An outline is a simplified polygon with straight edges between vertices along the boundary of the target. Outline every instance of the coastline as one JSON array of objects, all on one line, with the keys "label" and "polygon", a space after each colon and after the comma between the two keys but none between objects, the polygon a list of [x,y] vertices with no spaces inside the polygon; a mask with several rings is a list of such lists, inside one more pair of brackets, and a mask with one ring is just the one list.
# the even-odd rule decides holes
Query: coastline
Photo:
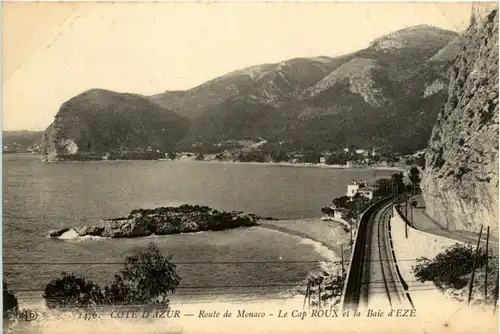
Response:
[{"label": "coastline", "polygon": [[[338,259],[340,256],[340,248],[330,243],[326,243],[323,239],[323,241],[316,237],[310,235],[305,232],[303,232],[298,229],[290,228],[282,225],[283,223],[290,222],[294,222],[294,220],[287,221],[285,220],[279,220],[281,221],[269,222],[261,223],[258,227],[280,232],[299,237],[305,239],[307,239],[320,244],[336,254]],[[303,220],[299,220],[304,222],[309,221],[308,218]],[[311,221],[315,221],[320,219],[310,219]]]},{"label": "coastline", "polygon": [[[386,171],[405,172],[409,169],[405,167],[389,166],[353,166],[349,167],[344,165],[329,165],[322,163],[317,164],[307,163],[298,163],[276,162],[251,162],[229,161],[205,160],[183,159],[177,159],[173,162],[198,162],[202,163],[223,164],[233,164],[256,165],[270,166],[293,167],[310,167],[315,168],[338,169],[344,169],[377,170]],[[158,161],[173,161],[168,159],[161,159]],[[119,160],[122,161],[132,161],[130,160]]]},{"label": "coastline", "polygon": [[[401,167],[399,166],[356,166],[334,165],[328,165],[324,163],[315,164],[311,163],[300,163],[278,162],[251,162],[229,161],[220,161],[213,159],[202,160],[188,159],[181,159],[170,160],[172,159],[115,159],[85,160],[81,159],[69,160],[47,160],[40,159],[41,161],[48,162],[111,162],[115,161],[120,162],[156,161],[160,162],[197,162],[208,163],[231,164],[258,165],[269,166],[292,167],[309,167],[316,168],[339,169],[350,169],[392,171],[397,172],[405,172],[409,170],[410,166]],[[39,154],[29,153],[3,153],[3,155],[14,155],[35,156],[39,156]]]}]

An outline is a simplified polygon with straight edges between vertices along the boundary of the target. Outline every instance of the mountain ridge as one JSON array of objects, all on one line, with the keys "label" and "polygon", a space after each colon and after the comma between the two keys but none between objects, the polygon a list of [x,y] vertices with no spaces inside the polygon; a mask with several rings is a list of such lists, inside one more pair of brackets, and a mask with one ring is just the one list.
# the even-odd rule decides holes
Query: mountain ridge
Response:
[{"label": "mountain ridge", "polygon": [[[251,66],[225,74],[185,91],[172,91],[146,96],[136,94],[122,95],[147,100],[148,108],[179,116],[189,123],[188,128],[178,140],[177,150],[188,150],[209,143],[216,145],[219,141],[258,137],[269,141],[286,143],[290,150],[302,150],[305,146],[315,150],[333,149],[344,146],[387,146],[399,151],[422,148],[428,138],[418,138],[419,131],[428,137],[440,106],[444,105],[446,77],[443,73],[452,56],[448,55],[442,62],[430,60],[450,43],[459,34],[438,28],[426,26],[418,26],[391,33],[374,40],[368,48],[337,57],[294,58],[280,62]],[[86,101],[86,108],[105,109],[107,97],[101,97],[102,101]],[[376,50],[381,43],[388,40],[398,40],[397,48],[384,48],[383,52]],[[64,115],[64,110],[60,110],[55,122],[59,116]],[[114,95],[109,90],[104,95]]]}]

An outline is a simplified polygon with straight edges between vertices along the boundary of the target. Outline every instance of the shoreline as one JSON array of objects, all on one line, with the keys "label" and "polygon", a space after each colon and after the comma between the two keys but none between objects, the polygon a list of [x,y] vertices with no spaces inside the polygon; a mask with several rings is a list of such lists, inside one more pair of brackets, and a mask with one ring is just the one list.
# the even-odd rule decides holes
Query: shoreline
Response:
[{"label": "shoreline", "polygon": [[201,162],[215,163],[224,164],[234,164],[257,165],[266,165],[286,167],[310,167],[314,168],[337,169],[347,169],[354,170],[352,169],[367,170],[378,170],[395,171],[406,172],[407,168],[400,167],[382,166],[353,166],[349,167],[344,165],[329,165],[322,163],[318,164],[306,163],[297,163],[275,162],[251,162],[229,161],[206,160],[202,161],[190,160],[186,159],[184,160],[180,159],[175,161],[186,162],[190,161]]},{"label": "shoreline", "polygon": [[307,234],[303,232],[291,229],[284,227],[274,225],[271,223],[266,222],[259,225],[256,227],[260,227],[266,229],[280,232],[294,236],[299,237],[305,240],[310,240],[321,245],[329,250],[335,254],[337,259],[340,257],[340,251],[341,251],[338,247],[334,247]]},{"label": "shoreline", "polygon": [[148,161],[187,162],[191,162],[229,164],[235,164],[272,166],[291,167],[309,167],[316,168],[339,169],[345,169],[374,170],[388,171],[401,172],[405,172],[409,170],[410,166],[403,167],[393,166],[356,166],[334,165],[328,165],[324,163],[315,164],[311,163],[300,163],[278,162],[251,162],[229,161],[208,160],[182,159],[173,159],[175,160],[161,158],[159,159],[116,159],[86,160],[82,159],[68,160],[43,160],[39,154],[27,153],[3,153],[3,155],[13,155],[36,156],[40,156],[40,160],[44,162],[56,163],[59,162],[111,162],[115,161],[120,162],[143,162]]},{"label": "shoreline", "polygon": [[147,162],[151,161],[160,162],[169,162],[192,163],[228,164],[241,165],[275,166],[284,167],[307,168],[320,168],[327,169],[350,170],[375,170],[384,171],[403,172],[407,172],[409,168],[384,166],[353,166],[349,167],[341,165],[314,164],[306,163],[286,163],[264,162],[250,162],[228,161],[204,160],[178,159],[174,160],[166,159],[156,159],[146,160],[148,159],[141,160],[127,159],[123,160],[119,159],[113,160],[70,160],[50,161],[40,160],[47,163],[79,163],[83,162],[88,163],[100,163],[104,162],[108,163],[113,162]]}]

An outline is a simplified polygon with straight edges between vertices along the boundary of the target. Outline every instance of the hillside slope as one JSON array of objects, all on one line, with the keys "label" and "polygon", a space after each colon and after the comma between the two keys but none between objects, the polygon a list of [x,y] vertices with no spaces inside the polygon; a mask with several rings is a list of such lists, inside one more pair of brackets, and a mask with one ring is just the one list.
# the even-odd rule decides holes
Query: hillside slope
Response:
[{"label": "hillside slope", "polygon": [[[183,93],[170,92],[153,96],[153,100],[191,118],[191,128],[182,145],[183,149],[210,141],[237,139],[253,131],[254,135],[270,141],[285,142],[290,149],[334,149],[347,146],[383,146],[402,151],[409,151],[425,147],[439,110],[445,105],[447,80],[446,71],[457,49],[448,45],[457,39],[456,33],[428,26],[419,26],[401,30],[375,40],[368,48],[336,58],[325,57],[306,59],[296,59],[280,63],[257,66],[234,72]],[[240,125],[231,110],[242,116]],[[246,100],[247,108],[242,112],[242,100]],[[209,118],[212,126],[205,126]],[[443,48],[445,56],[438,55]],[[214,133],[213,128],[224,129]]]},{"label": "hillside slope", "polygon": [[21,131],[2,131],[2,144],[4,153],[40,153],[42,147],[43,131],[31,131],[23,130]]},{"label": "hillside slope", "polygon": [[498,11],[495,10],[483,17],[475,13],[463,40],[464,46],[450,71],[449,93],[444,110],[440,114],[432,133],[426,158],[426,164],[422,184],[427,213],[445,228],[452,230],[459,229],[477,231],[481,225],[489,225],[498,238],[498,118],[499,114],[498,101],[498,82],[499,78],[498,65]]},{"label": "hillside slope", "polygon": [[121,151],[135,151],[149,149],[172,149],[176,143],[183,137],[188,128],[188,122],[182,117],[162,108],[145,97],[132,94],[123,94],[104,90],[94,89],[85,92],[69,100],[62,105],[53,122],[44,133],[44,147],[43,154],[46,158],[51,159],[66,155],[94,155],[101,156],[105,153]]},{"label": "hillside slope", "polygon": [[338,57],[297,58],[274,64],[259,65],[232,72],[186,91],[170,91],[148,97],[97,90],[86,92],[63,104],[54,124],[46,130],[45,150],[48,156],[79,153],[98,154],[112,151],[154,148],[184,150],[214,150],[223,141],[259,139],[282,144],[289,151],[318,150],[333,150],[353,145],[359,147],[380,147],[406,152],[425,147],[438,113],[446,99],[447,78],[445,73],[457,50],[451,44],[457,37],[456,33],[429,26],[419,26],[401,30],[378,38],[365,49]]}]

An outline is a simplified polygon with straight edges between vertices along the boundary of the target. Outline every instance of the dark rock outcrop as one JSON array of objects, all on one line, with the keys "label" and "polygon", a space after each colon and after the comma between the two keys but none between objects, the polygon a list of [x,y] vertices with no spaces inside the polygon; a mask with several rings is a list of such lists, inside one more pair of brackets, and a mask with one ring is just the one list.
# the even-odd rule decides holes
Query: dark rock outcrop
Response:
[{"label": "dark rock outcrop", "polygon": [[498,235],[498,212],[499,208],[498,195],[498,118],[499,114],[498,99],[498,82],[499,78],[498,63],[499,58],[498,41],[498,11],[490,8],[488,12],[475,10],[469,27],[462,40],[461,51],[450,71],[450,81],[447,102],[438,119],[429,142],[422,184],[427,213],[441,225],[450,230],[465,230],[478,231],[481,225],[490,226],[494,234]]},{"label": "dark rock outcrop", "polygon": [[[205,206],[192,206],[187,204],[177,207],[163,207],[152,209],[145,209],[133,210],[129,216],[125,218],[119,218],[104,220],[101,225],[95,226],[85,226],[73,229],[78,236],[95,236],[117,238],[130,238],[147,236],[152,235],[160,235],[195,232],[210,230],[215,231],[242,227],[257,226],[259,220],[269,220],[273,219],[269,217],[264,218],[253,214],[245,214],[242,212],[220,212]],[[71,229],[66,228],[59,230],[53,231],[49,233],[49,237],[58,237]]]}]

